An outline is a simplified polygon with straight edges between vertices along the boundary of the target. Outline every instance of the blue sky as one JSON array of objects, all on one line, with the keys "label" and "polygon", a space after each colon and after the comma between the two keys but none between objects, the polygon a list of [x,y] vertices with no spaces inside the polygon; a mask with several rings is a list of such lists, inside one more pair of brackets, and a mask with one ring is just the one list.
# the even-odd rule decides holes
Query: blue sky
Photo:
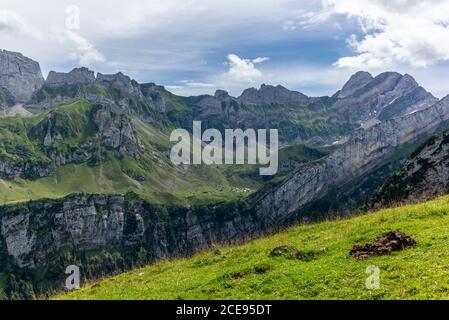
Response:
[{"label": "blue sky", "polygon": [[337,91],[354,71],[366,70],[376,74],[385,71],[396,71],[413,75],[422,85],[440,98],[449,92],[448,72],[449,68],[449,1],[445,0],[257,0],[238,1],[230,0],[168,0],[164,1],[134,0],[123,1],[115,0],[30,1],[20,0],[2,0],[0,7],[0,42],[2,48],[20,52],[40,62],[45,77],[50,70],[67,71],[79,66],[85,66],[102,73],[124,72],[140,82],[155,82],[178,94],[189,95],[212,93],[217,89],[225,89],[238,96],[245,87],[258,87],[261,83],[278,84],[312,95],[329,95]]}]

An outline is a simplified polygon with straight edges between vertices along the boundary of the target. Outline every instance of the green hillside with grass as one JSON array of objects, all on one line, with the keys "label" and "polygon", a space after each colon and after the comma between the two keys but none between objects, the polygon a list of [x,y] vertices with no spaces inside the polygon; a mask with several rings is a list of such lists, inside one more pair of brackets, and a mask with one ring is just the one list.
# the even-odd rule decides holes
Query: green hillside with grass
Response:
[{"label": "green hillside with grass", "polygon": [[[62,299],[447,299],[449,292],[449,253],[447,249],[449,242],[449,195],[425,203],[389,209],[350,218],[294,227],[283,232],[238,246],[228,247],[218,247],[190,258],[160,262],[153,265],[109,278],[102,281],[86,284],[83,289],[55,298]],[[417,243],[417,247],[358,261],[348,253],[355,244],[363,244],[391,230],[398,230],[411,236]],[[367,290],[365,283],[368,276],[366,270],[371,264],[380,268],[380,290]],[[288,246],[296,255],[289,254],[273,257],[269,254],[278,246]]]},{"label": "green hillside with grass", "polygon": [[[24,176],[11,178],[0,176],[0,204],[10,203],[47,198],[59,198],[74,193],[82,192],[92,194],[122,194],[133,191],[154,203],[175,203],[186,205],[193,203],[227,200],[246,196],[260,188],[269,177],[261,177],[257,166],[246,165],[210,166],[205,165],[184,167],[174,166],[168,158],[172,144],[169,138],[172,127],[161,128],[153,124],[142,121],[138,116],[129,115],[129,120],[145,149],[138,159],[131,156],[117,157],[113,150],[101,145],[98,136],[98,129],[92,119],[96,106],[84,100],[77,100],[61,104],[46,112],[26,117],[20,116],[0,118],[0,159],[14,168],[24,168]],[[303,145],[296,145],[280,149],[279,162],[280,170],[275,179],[282,179],[300,165],[326,156],[334,148],[315,148]],[[67,155],[93,153],[88,160],[59,165],[55,165],[49,155],[56,154]],[[46,177],[35,177],[35,171],[30,170],[33,166],[42,167],[52,172]],[[58,137],[47,146],[44,142],[48,134]],[[116,113],[116,117],[124,116]]]}]

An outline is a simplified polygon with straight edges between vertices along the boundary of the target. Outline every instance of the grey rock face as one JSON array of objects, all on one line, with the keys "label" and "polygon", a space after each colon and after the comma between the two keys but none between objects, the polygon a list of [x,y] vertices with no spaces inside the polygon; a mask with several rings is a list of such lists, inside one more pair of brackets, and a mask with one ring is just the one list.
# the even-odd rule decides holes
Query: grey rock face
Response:
[{"label": "grey rock face", "polygon": [[149,84],[142,84],[141,87],[142,92],[144,96],[150,98],[157,111],[165,113],[167,110],[167,105],[166,101],[160,92],[165,90],[164,88],[156,85],[157,84],[151,83],[147,83]]},{"label": "grey rock face", "polygon": [[33,163],[10,158],[3,156],[0,159],[0,177],[4,179],[13,179],[19,177],[30,179],[40,178],[49,176],[52,172],[50,167],[50,163],[40,162],[42,163]]},{"label": "grey rock face", "polygon": [[4,50],[0,50],[0,87],[7,91],[12,96],[16,102],[25,102],[31,99],[32,95],[43,86],[44,82],[41,72],[40,67],[38,63],[26,57],[19,53],[11,52]]},{"label": "grey rock face", "polygon": [[203,96],[196,104],[199,110],[197,117],[201,119],[206,119],[219,118],[223,121],[227,121],[231,123],[236,127],[247,128],[256,128],[263,125],[267,120],[267,119],[245,109],[240,107],[240,101],[236,98],[230,96],[226,91],[218,90],[215,94],[215,96]]},{"label": "grey rock face", "polygon": [[224,100],[230,99],[230,96],[228,92],[224,90],[217,90],[214,95],[214,97],[218,99],[219,100],[223,101]]},{"label": "grey rock face", "polygon": [[32,269],[47,265],[50,258],[65,248],[80,254],[85,251],[103,249],[110,250],[143,245],[151,255],[153,260],[190,254],[208,248],[215,243],[233,243],[260,234],[262,230],[261,224],[241,207],[230,207],[223,211],[216,211],[212,207],[200,215],[187,208],[162,208],[129,196],[109,196],[73,195],[63,199],[34,201],[19,206],[15,205],[0,207],[1,236],[4,240],[8,254],[18,267]]},{"label": "grey rock face", "polygon": [[377,76],[362,86],[356,86],[355,82],[360,76],[363,80],[362,83],[369,81],[369,76],[363,73],[357,73],[348,83],[349,88],[344,89],[344,93],[338,96],[343,97],[334,103],[333,108],[341,112],[347,112],[360,119],[362,123],[374,119],[386,120],[398,116],[421,110],[435,103],[438,99],[418,85],[414,79],[408,75],[403,75],[393,72],[386,72]]},{"label": "grey rock face", "polygon": [[68,73],[62,73],[51,71],[48,76],[45,84],[52,87],[56,86],[69,85],[75,85],[82,84],[87,85],[92,84],[96,81],[94,72],[86,68],[82,67],[83,68],[76,68]]},{"label": "grey rock face", "polygon": [[93,114],[93,120],[98,127],[102,146],[103,145],[110,148],[117,149],[120,157],[127,155],[133,156],[138,158],[143,148],[143,146],[138,138],[129,118],[123,114],[116,114],[106,107],[101,107]]},{"label": "grey rock face", "polygon": [[324,196],[331,190],[349,184],[356,179],[369,172],[386,159],[400,146],[413,141],[422,134],[434,132],[443,122],[449,120],[449,96],[440,102],[426,109],[404,116],[392,119],[378,124],[366,130],[362,129],[357,130],[346,144],[322,161],[304,167],[278,186],[271,190],[266,190],[254,196],[258,215],[274,223],[293,217],[298,210]]},{"label": "grey rock face", "polygon": [[410,158],[406,161],[401,170],[387,181],[384,185],[373,197],[368,203],[368,207],[375,208],[402,202],[409,203],[420,202],[447,193],[449,185],[449,130],[442,134],[434,136],[414,152]]},{"label": "grey rock face", "polygon": [[308,103],[309,99],[307,96],[299,92],[289,90],[279,85],[275,87],[273,86],[263,84],[258,91],[254,88],[246,89],[238,99],[243,102],[251,104],[267,105],[274,104],[279,104],[300,106]]},{"label": "grey rock face", "polygon": [[344,98],[353,94],[359,89],[363,88],[366,85],[373,80],[373,76],[370,73],[361,71],[353,75],[349,80],[343,87],[341,91],[337,94],[339,98]]},{"label": "grey rock face", "polygon": [[[124,215],[124,198],[119,196],[104,197],[100,196],[77,196],[71,196],[70,201],[63,201],[51,200],[32,203],[27,206],[16,215],[2,215],[1,220],[1,234],[5,240],[8,252],[13,258],[18,267],[32,268],[46,264],[50,255],[58,252],[63,248],[70,248],[82,251],[100,248],[111,248],[119,245],[123,237]],[[50,227],[50,231],[38,235],[37,230]],[[53,212],[50,219],[44,217],[46,210]],[[32,216],[39,211],[39,216]],[[33,226],[38,229],[33,231]]]},{"label": "grey rock face", "polygon": [[97,82],[102,85],[118,90],[123,97],[133,96],[137,97],[141,97],[142,95],[139,84],[134,80],[120,72],[112,75],[107,75],[99,73],[97,75]]}]

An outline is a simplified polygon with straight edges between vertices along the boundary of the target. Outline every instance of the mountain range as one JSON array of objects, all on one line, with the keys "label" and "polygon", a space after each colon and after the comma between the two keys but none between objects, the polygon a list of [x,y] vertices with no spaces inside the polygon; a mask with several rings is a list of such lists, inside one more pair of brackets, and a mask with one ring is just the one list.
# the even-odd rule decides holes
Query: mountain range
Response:
[{"label": "mountain range", "polygon": [[[314,221],[348,213],[363,207],[381,206],[395,202],[434,196],[447,191],[447,132],[449,116],[449,97],[439,100],[423,88],[409,75],[387,72],[374,76],[366,72],[356,72],[340,90],[331,96],[312,97],[278,86],[265,85],[247,89],[237,98],[220,89],[213,95],[186,97],[174,95],[163,87],[152,83],[141,84],[122,73],[106,75],[81,67],[65,73],[51,71],[44,80],[38,63],[20,54],[3,50],[0,54],[0,105],[3,115],[0,119],[0,225],[0,278],[5,295],[11,298],[31,297],[56,290],[64,273],[60,266],[74,263],[85,266],[87,278],[97,277],[161,259],[194,253],[218,243],[234,243],[261,236],[298,221]],[[204,128],[278,129],[281,143],[279,174],[271,179],[260,177],[256,166],[174,166],[170,161],[170,132],[176,128],[191,129],[193,120],[201,120]]]}]

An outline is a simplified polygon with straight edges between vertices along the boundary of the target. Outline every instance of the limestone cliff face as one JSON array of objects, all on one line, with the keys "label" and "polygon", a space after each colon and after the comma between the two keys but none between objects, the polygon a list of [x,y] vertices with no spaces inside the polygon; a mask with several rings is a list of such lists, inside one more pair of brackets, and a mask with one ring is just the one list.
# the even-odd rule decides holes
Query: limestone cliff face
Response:
[{"label": "limestone cliff face", "polygon": [[165,91],[165,89],[161,86],[157,86],[156,84],[152,83],[147,83],[145,84],[141,84],[141,88],[142,92],[143,95],[151,100],[157,111],[164,113],[166,112],[168,108],[168,104],[166,100],[161,93]]},{"label": "limestone cliff face", "polygon": [[76,68],[68,73],[63,73],[51,71],[48,76],[45,82],[46,85],[52,87],[67,85],[71,86],[72,85],[90,85],[94,83],[96,79],[94,72],[88,69],[83,67],[84,68]]},{"label": "limestone cliff face", "polygon": [[93,115],[93,121],[98,127],[101,145],[111,148],[116,149],[120,157],[128,155],[138,158],[143,150],[143,145],[138,138],[133,126],[130,121],[129,117],[123,114],[119,114],[113,113],[108,107],[99,107]]},{"label": "limestone cliff face", "polygon": [[266,219],[275,223],[292,218],[298,210],[326,195],[332,189],[341,188],[369,172],[394,153],[397,148],[406,143],[412,142],[421,135],[432,132],[442,125],[445,121],[449,120],[449,96],[433,106],[419,112],[385,121],[366,130],[362,129],[355,132],[344,146],[320,162],[307,165],[299,170],[278,186],[268,190],[264,190],[254,196],[258,216],[262,216]]},{"label": "limestone cliff face", "polygon": [[142,95],[139,84],[134,80],[120,72],[118,73],[109,75],[98,73],[96,81],[99,84],[118,90],[121,96],[126,97],[130,96],[135,97],[141,97]]},{"label": "limestone cliff face", "polygon": [[439,135],[434,136],[414,152],[408,160],[404,164],[401,170],[391,177],[367,203],[368,208],[377,208],[403,202],[407,203],[420,202],[447,193],[449,189],[449,130]]},{"label": "limestone cliff face", "polygon": [[19,53],[11,52],[4,50],[0,50],[0,88],[6,91],[14,98],[15,102],[20,103],[26,102],[32,97],[33,93],[40,89],[44,85],[44,80],[41,73],[40,67],[38,63],[26,57]]},{"label": "limestone cliff face", "polygon": [[372,81],[374,79],[372,75],[370,73],[366,72],[360,71],[351,76],[347,83],[344,85],[341,91],[337,93],[338,97],[341,98],[345,98],[353,94],[358,90],[362,88]]},{"label": "limestone cliff face", "polygon": [[50,260],[66,249],[78,254],[98,249],[119,250],[130,247],[143,246],[148,252],[150,261],[163,258],[187,255],[209,247],[215,243],[231,243],[250,238],[261,233],[260,223],[250,213],[250,209],[242,204],[218,206],[196,209],[154,206],[138,198],[134,195],[130,194],[125,196],[72,195],[63,199],[33,201],[25,204],[0,207],[1,238],[5,244],[10,263],[18,267],[31,270],[48,265]]},{"label": "limestone cliff face", "polygon": [[[123,237],[124,217],[124,198],[120,196],[112,197],[90,196],[74,196],[64,201],[52,200],[32,202],[11,214],[11,208],[3,208],[1,216],[1,232],[6,244],[8,253],[19,267],[35,268],[46,264],[51,255],[56,253],[65,248],[69,248],[80,251],[97,249],[104,247],[111,248],[120,244]],[[45,229],[50,232],[40,232]]]}]

